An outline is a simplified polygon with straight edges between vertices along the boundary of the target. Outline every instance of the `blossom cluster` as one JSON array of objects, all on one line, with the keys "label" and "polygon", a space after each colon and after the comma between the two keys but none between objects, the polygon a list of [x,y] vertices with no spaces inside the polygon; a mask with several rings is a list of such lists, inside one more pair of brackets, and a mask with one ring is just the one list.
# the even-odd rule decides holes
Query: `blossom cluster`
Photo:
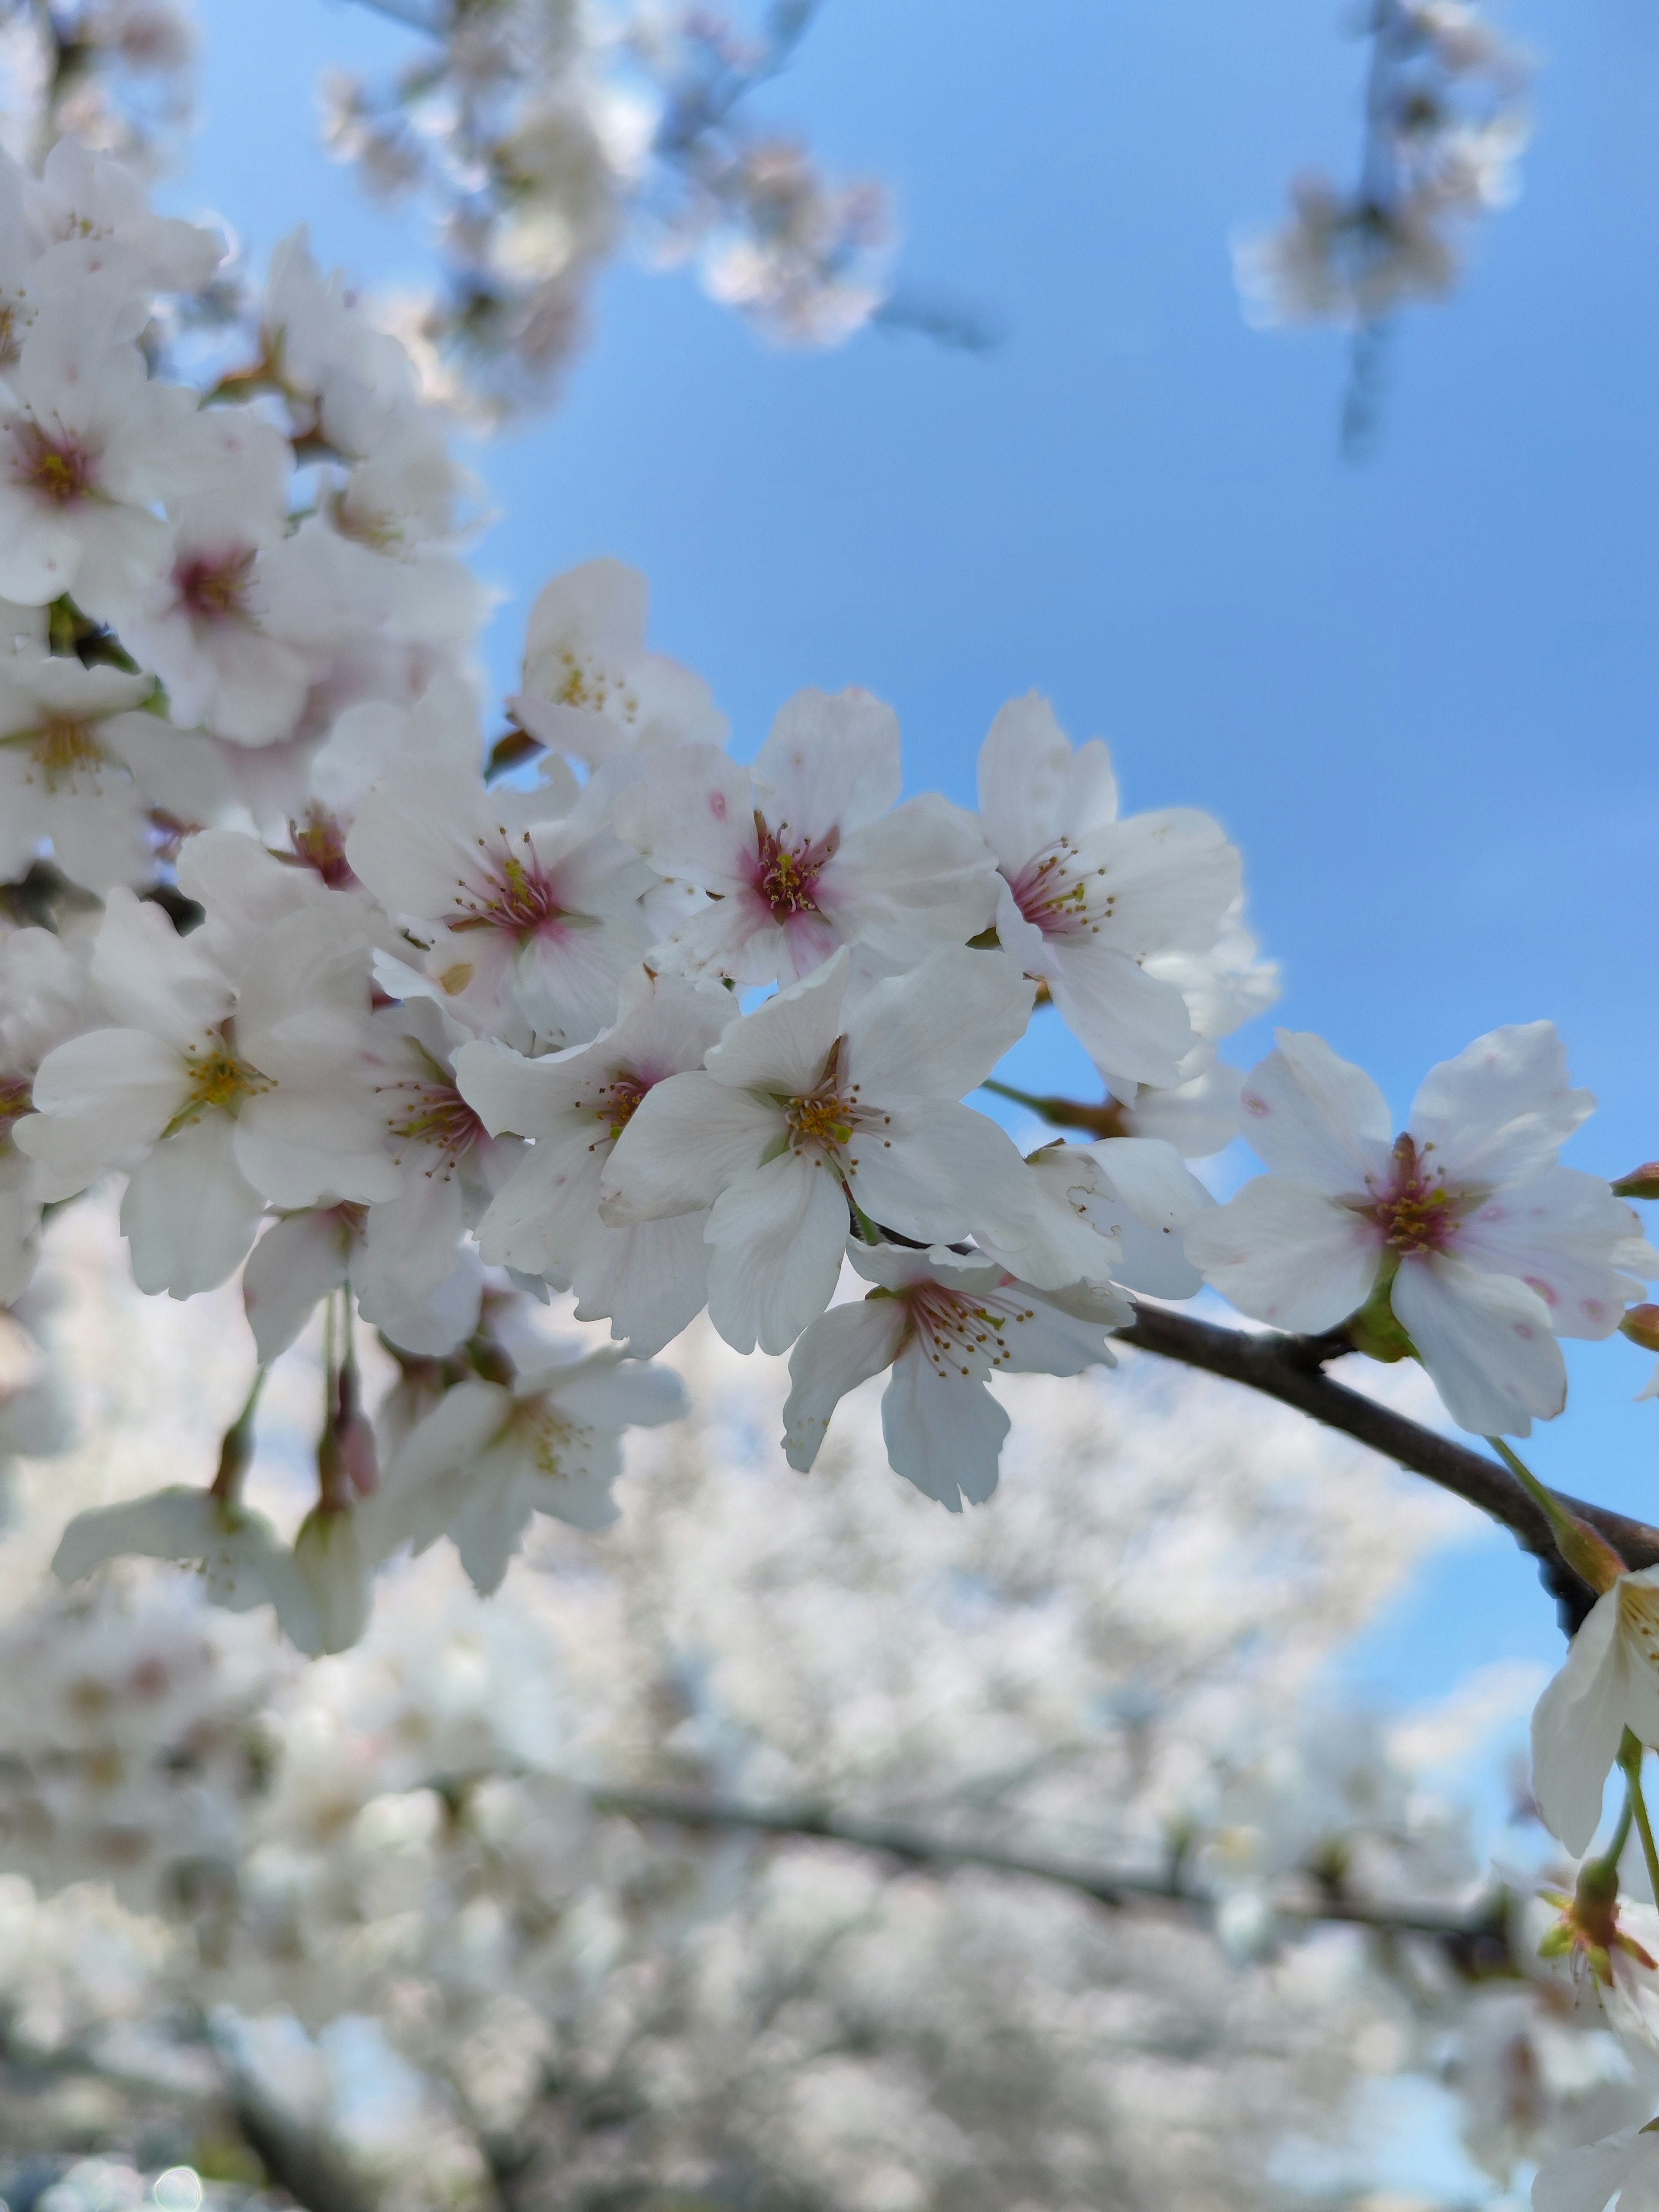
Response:
[{"label": "blossom cluster", "polygon": [[[130,172],[66,139],[35,179],[9,167],[8,349],[0,397],[0,748],[6,872],[58,926],[16,927],[0,944],[4,1291],[27,1285],[43,1214],[116,1172],[136,1283],[183,1300],[240,1274],[260,1377],[323,1307],[328,1345],[316,1508],[290,1549],[243,1502],[259,1382],[226,1436],[216,1479],[76,1522],[58,1561],[70,1578],[122,1550],[200,1560],[224,1603],[271,1603],[301,1649],[337,1650],[362,1632],[374,1570],[447,1534],[481,1590],[496,1586],[535,1510],[590,1528],[609,1519],[622,1431],[675,1417],[679,1388],[648,1363],[702,1310],[736,1351],[791,1355],[784,1450],[810,1469],[842,1396],[882,1373],[887,1454],[896,1472],[952,1510],[989,1496],[1008,1419],[985,1386],[997,1372],[1105,1365],[1136,1294],[1181,1299],[1212,1282],[1247,1314],[1423,1362],[1464,1426],[1521,1435],[1564,1402],[1561,1338],[1608,1335],[1659,1263],[1607,1184],[1556,1159],[1588,1109],[1547,1023],[1496,1031],[1431,1074],[1400,1139],[1376,1087],[1316,1038],[1290,1035],[1242,1086],[1217,1048],[1274,989],[1241,922],[1241,859],[1213,818],[1188,807],[1125,814],[1104,743],[1074,747],[1037,694],[1004,707],[980,750],[976,813],[933,795],[904,799],[897,716],[866,692],[796,694],[746,767],[706,683],[649,647],[645,580],[604,559],[550,582],[531,611],[513,729],[486,762],[471,650],[483,596],[453,549],[469,489],[404,353],[292,240],[274,258],[255,358],[199,391],[162,375],[138,342],[161,295],[210,284],[222,247],[210,233],[151,215]],[[1108,1134],[1023,1153],[969,1099],[1022,1037],[1040,998],[1065,1020],[1109,1087]],[[1187,1165],[1243,1127],[1273,1172],[1220,1208]],[[362,1403],[358,1319],[396,1353],[403,1378],[375,1419]],[[550,1344],[529,1314],[564,1291],[610,1340]],[[848,1264],[867,1294],[836,1304]]]},{"label": "blossom cluster", "polygon": [[1371,46],[1364,150],[1358,182],[1348,191],[1315,173],[1297,179],[1291,219],[1280,229],[1244,236],[1235,251],[1237,277],[1248,316],[1265,326],[1326,323],[1358,330],[1379,325],[1405,304],[1445,296],[1458,280],[1460,231],[1481,214],[1509,205],[1517,189],[1516,168],[1530,132],[1524,100],[1529,70],[1525,60],[1467,0],[1381,0],[1365,16]]},{"label": "blossom cluster", "polygon": [[834,345],[862,327],[887,299],[895,228],[884,190],[872,180],[833,181],[799,140],[748,126],[742,114],[750,94],[783,67],[814,11],[805,7],[771,9],[765,27],[750,29],[709,9],[635,5],[606,15],[566,0],[462,0],[435,16],[414,58],[382,84],[335,72],[325,85],[327,142],[379,199],[416,203],[433,221],[444,274],[434,294],[400,303],[396,317],[432,387],[486,419],[547,399],[586,330],[587,295],[597,270],[629,234],[659,266],[697,261],[707,291],[786,345]]}]

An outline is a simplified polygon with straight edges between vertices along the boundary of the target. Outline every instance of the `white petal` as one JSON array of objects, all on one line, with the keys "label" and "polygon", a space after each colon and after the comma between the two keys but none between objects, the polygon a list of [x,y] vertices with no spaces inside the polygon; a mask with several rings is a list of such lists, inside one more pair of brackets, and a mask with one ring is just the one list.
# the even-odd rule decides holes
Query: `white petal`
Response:
[{"label": "white petal", "polygon": [[600,1184],[602,1218],[621,1228],[665,1216],[708,1208],[733,1177],[754,1170],[771,1146],[787,1133],[783,1109],[696,1071],[668,1078],[651,1089],[622,1133],[605,1164]]},{"label": "white petal", "polygon": [[834,1412],[842,1397],[894,1361],[909,1324],[902,1299],[872,1296],[864,1300],[832,1308],[813,1322],[798,1340],[790,1359],[791,1389],[783,1410],[783,1448],[790,1465],[802,1473],[811,1468]]},{"label": "white petal", "polygon": [[1501,1188],[1456,1227],[1455,1253],[1488,1272],[1516,1275],[1545,1300],[1557,1335],[1595,1339],[1607,1336],[1618,1326],[1626,1305],[1641,1295],[1641,1281],[1620,1271],[1624,1245],[1639,1230],[1635,1215],[1601,1178],[1557,1165],[1528,1182]]},{"label": "white petal", "polygon": [[978,766],[978,795],[986,835],[1005,871],[1016,875],[1028,860],[1076,826],[1067,819],[1073,750],[1046,698],[1034,691],[1001,708],[982,746]]},{"label": "white petal", "polygon": [[604,1230],[598,1210],[601,1177],[612,1146],[607,1130],[594,1116],[577,1124],[572,1116],[559,1131],[541,1136],[520,1161],[484,1213],[477,1231],[479,1250],[487,1264],[510,1266],[530,1274],[569,1273],[594,1237],[628,1232]]},{"label": "white petal", "polygon": [[1034,988],[1014,963],[1000,953],[955,947],[938,951],[909,973],[878,983],[849,1012],[846,1025],[852,1074],[867,1106],[903,1113],[960,1097],[978,1086],[1025,1032],[1034,1000]]},{"label": "white petal", "polygon": [[646,858],[660,875],[684,878],[700,888],[730,896],[750,884],[759,854],[750,772],[714,747],[696,744],[653,757],[650,774],[619,795],[616,808],[617,832]]},{"label": "white petal", "polygon": [[960,1511],[963,1501],[984,1504],[995,1488],[1000,1447],[1010,1426],[1009,1416],[980,1381],[939,1374],[917,1345],[900,1353],[883,1398],[882,1419],[890,1463],[896,1472],[952,1511]]},{"label": "white petal", "polygon": [[1620,2191],[1644,2139],[1634,2124],[1595,2144],[1558,2152],[1540,2166],[1534,2179],[1531,2194],[1533,2212],[1605,2212],[1610,2199]]},{"label": "white petal", "polygon": [[269,1228],[249,1256],[243,1275],[243,1300],[262,1364],[268,1364],[295,1341],[318,1302],[346,1282],[349,1234],[337,1212],[313,1210],[294,1213]]},{"label": "white petal", "polygon": [[1577,1856],[1584,1853],[1601,1820],[1606,1778],[1618,1753],[1625,1724],[1625,1667],[1619,1647],[1619,1594],[1616,1587],[1601,1596],[1571,1642],[1565,1662],[1540,1696],[1532,1720],[1534,1792],[1546,1825]]},{"label": "white petal", "polygon": [[1001,1127],[967,1106],[949,1104],[908,1118],[886,1135],[878,1128],[860,1130],[848,1151],[848,1180],[858,1204],[878,1224],[923,1243],[952,1244],[981,1230],[994,1241],[1021,1252],[1033,1253],[1038,1232],[1036,1194],[1030,1170]]},{"label": "white petal", "polygon": [[1417,1094],[1408,1127],[1421,1145],[1434,1146],[1435,1163],[1453,1182],[1493,1184],[1529,1178],[1553,1164],[1560,1146],[1595,1108],[1593,1094],[1570,1088],[1565,1048],[1552,1023],[1540,1022],[1501,1028],[1477,1040],[1455,1058],[1432,1067]]},{"label": "white petal", "polygon": [[199,1045],[205,1033],[222,1021],[232,1007],[232,992],[227,978],[198,939],[180,938],[159,905],[138,900],[130,890],[112,890],[92,954],[91,975],[122,1024],[144,1029],[184,1049]]},{"label": "white petal", "polygon": [[1273,1176],[1255,1179],[1226,1206],[1206,1212],[1188,1224],[1182,1236],[1187,1257],[1239,1311],[1289,1330],[1319,1331],[1336,1325],[1363,1305],[1376,1280],[1382,1256],[1382,1237],[1374,1224],[1304,1185]]},{"label": "white petal", "polygon": [[72,1196],[107,1168],[127,1164],[145,1152],[184,1105],[190,1091],[185,1065],[175,1048],[143,1030],[101,1030],[70,1040],[47,1054],[36,1076],[33,1095],[37,1111],[15,1123],[12,1136],[19,1150],[38,1163],[37,1190],[44,1201]]},{"label": "white petal", "polygon": [[216,1287],[234,1273],[248,1255],[264,1210],[264,1201],[239,1172],[234,1152],[235,1124],[222,1114],[211,1113],[161,1144],[131,1174],[119,1220],[130,1246],[133,1278],[142,1291],[185,1298]]},{"label": "white petal", "polygon": [[574,1317],[582,1322],[610,1318],[614,1336],[627,1340],[631,1351],[643,1358],[656,1353],[681,1333],[705,1304],[712,1252],[704,1235],[708,1216],[700,1211],[623,1229],[597,1228],[574,1261],[569,1273],[578,1299]]},{"label": "white petal", "polygon": [[1358,1195],[1386,1181],[1389,1173],[1392,1127],[1387,1102],[1366,1073],[1339,1057],[1316,1034],[1277,1031],[1279,1048],[1253,1069],[1245,1082],[1241,1099],[1243,1133],[1270,1171],[1330,1196]]},{"label": "white petal", "polygon": [[1539,1295],[1513,1278],[1486,1273],[1451,1257],[1407,1255],[1389,1293],[1393,1311],[1406,1328],[1454,1421],[1474,1433],[1528,1435],[1533,1418],[1553,1419],[1565,1404],[1566,1378],[1561,1349],[1551,1329],[1549,1310]]},{"label": "white petal", "polygon": [[782,1353],[828,1305],[837,1279],[849,1224],[846,1200],[836,1176],[822,1164],[787,1152],[727,1188],[711,1212],[705,1236],[714,1250],[709,1274],[709,1315],[717,1330],[736,1351]]},{"label": "white petal", "polygon": [[769,826],[791,844],[816,841],[838,827],[844,832],[875,822],[897,805],[902,784],[900,729],[893,708],[862,690],[852,689],[833,696],[809,688],[785,702],[753,765],[758,805]]},{"label": "white petal", "polygon": [[706,1064],[708,1074],[722,1085],[732,1087],[753,1087],[791,1097],[811,1092],[823,1077],[829,1055],[842,1031],[843,1003],[849,971],[848,957],[844,950],[803,981],[777,993],[750,1015],[731,1025],[708,1053]]},{"label": "white petal", "polygon": [[1054,939],[1046,944],[1043,967],[1055,1006],[1107,1082],[1176,1084],[1194,1041],[1185,999],[1176,986],[1151,975],[1130,954],[1094,938]]}]

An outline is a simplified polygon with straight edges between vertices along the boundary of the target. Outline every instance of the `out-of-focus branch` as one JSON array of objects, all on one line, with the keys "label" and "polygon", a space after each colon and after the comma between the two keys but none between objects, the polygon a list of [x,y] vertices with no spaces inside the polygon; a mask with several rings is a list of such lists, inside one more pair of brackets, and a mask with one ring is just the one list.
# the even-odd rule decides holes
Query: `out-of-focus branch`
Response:
[{"label": "out-of-focus branch", "polygon": [[[764,1807],[738,1800],[674,1790],[605,1788],[591,1793],[594,1810],[647,1822],[658,1821],[695,1829],[726,1829],[830,1841],[900,1859],[920,1867],[969,1867],[1063,1887],[1115,1911],[1142,1905],[1203,1920],[1213,1915],[1215,1900],[1182,1884],[1178,1875],[1112,1869],[1045,1855],[1025,1854],[943,1838],[906,1824],[861,1820],[806,1807]],[[1348,1924],[1386,1935],[1424,1936],[1441,1942],[1486,1973],[1504,1971],[1511,1952],[1506,1927],[1510,1899],[1500,1889],[1462,1913],[1431,1905],[1379,1906],[1348,1899],[1332,1888],[1310,1903],[1291,1899],[1274,1904],[1275,1917],[1294,1924]]]}]

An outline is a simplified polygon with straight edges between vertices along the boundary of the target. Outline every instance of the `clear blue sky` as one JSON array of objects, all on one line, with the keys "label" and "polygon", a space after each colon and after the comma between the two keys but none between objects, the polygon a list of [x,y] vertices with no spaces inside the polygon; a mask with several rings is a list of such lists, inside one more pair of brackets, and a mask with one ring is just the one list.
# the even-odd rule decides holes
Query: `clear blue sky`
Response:
[{"label": "clear blue sky", "polygon": [[[1255,926],[1287,975],[1279,1019],[1321,1031],[1376,1074],[1402,1110],[1425,1067],[1496,1024],[1552,1016],[1568,1038],[1576,1075],[1607,1102],[1571,1157],[1605,1173],[1659,1153],[1652,918],[1659,778],[1656,751],[1659,173],[1652,161],[1659,25],[1647,0],[1523,0],[1504,20],[1542,59],[1522,202],[1483,228],[1462,294],[1401,328],[1380,453],[1358,469],[1337,455],[1340,340],[1249,332],[1233,297],[1226,244],[1240,222],[1275,216],[1296,167],[1353,162],[1360,60],[1334,0],[833,0],[764,112],[803,126],[833,164],[884,174],[902,195],[909,275],[985,301],[1009,333],[988,360],[873,334],[830,356],[781,356],[678,277],[617,267],[597,298],[597,333],[558,414],[481,455],[502,515],[480,558],[507,596],[491,638],[497,680],[511,678],[527,601],[548,574],[600,551],[638,562],[653,579],[658,640],[711,678],[746,755],[793,689],[860,682],[894,702],[904,722],[909,782],[969,799],[978,741],[1004,698],[1038,684],[1076,737],[1109,737],[1129,804],[1206,805],[1244,846]],[[322,255],[381,283],[417,258],[410,235],[367,208],[312,143],[313,84],[326,62],[372,66],[410,50],[410,37],[344,0],[205,0],[204,130],[173,204],[220,209],[259,251],[303,216]],[[1396,1697],[1432,1693],[1485,1658],[1559,1654],[1550,1608],[1506,1539],[1450,1553],[1355,1660],[1359,1676]],[[1619,1341],[1575,1359],[1576,1409],[1537,1442],[1535,1462],[1552,1480],[1659,1519],[1659,1407],[1631,1407],[1643,1359]],[[1086,1082],[1081,1057],[1040,1027],[1017,1061],[1022,1080]]]}]

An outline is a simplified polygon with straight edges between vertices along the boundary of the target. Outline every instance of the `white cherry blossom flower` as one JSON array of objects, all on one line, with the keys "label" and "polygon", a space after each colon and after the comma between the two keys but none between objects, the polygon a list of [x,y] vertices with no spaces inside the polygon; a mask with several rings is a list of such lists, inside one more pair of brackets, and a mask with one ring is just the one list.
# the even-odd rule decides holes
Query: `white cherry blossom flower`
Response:
[{"label": "white cherry blossom flower", "polygon": [[201,746],[152,713],[138,711],[155,690],[152,678],[104,665],[85,666],[73,655],[29,657],[16,653],[0,661],[0,878],[19,878],[47,841],[66,876],[100,894],[118,884],[135,887],[154,878],[155,860],[149,815],[154,806],[185,815],[200,793]]},{"label": "white cherry blossom flower", "polygon": [[618,751],[652,750],[677,744],[724,744],[729,727],[702,678],[647,647],[649,587],[645,576],[614,559],[592,560],[552,580],[539,593],[529,618],[521,690],[507,702],[521,726],[544,744],[595,766]]},{"label": "white cherry blossom flower", "polygon": [[239,1613],[270,1602],[285,1632],[301,1650],[319,1649],[316,1605],[293,1559],[263,1516],[240,1504],[215,1498],[206,1491],[177,1486],[76,1516],[65,1529],[52,1563],[52,1571],[63,1583],[80,1581],[112,1559],[126,1556],[157,1559],[198,1565],[213,1604]]},{"label": "white cherry blossom flower", "polygon": [[1620,1576],[1600,1597],[1573,1638],[1564,1665],[1544,1691],[1534,1712],[1532,1732],[1534,1797],[1546,1824],[1575,1855],[1583,1856],[1601,1820],[1605,1782],[1627,1728],[1644,1744],[1659,1747],[1659,1567]]},{"label": "white cherry blossom flower", "polygon": [[550,1361],[520,1373],[510,1387],[481,1380],[458,1383],[410,1433],[392,1459],[378,1496],[360,1511],[380,1524],[382,1543],[409,1540],[421,1551],[447,1530],[475,1586],[484,1594],[498,1588],[533,1511],[544,1512],[580,1528],[599,1528],[617,1517],[611,1488],[621,1469],[621,1433],[629,1426],[653,1426],[683,1417],[685,1399],[678,1376],[608,1348],[581,1357]]},{"label": "white cherry blossom flower", "polygon": [[550,818],[549,797],[536,792],[486,791],[479,777],[448,765],[423,763],[400,765],[366,798],[346,841],[346,857],[357,877],[426,944],[425,971],[460,1019],[490,1035],[520,1031],[557,1048],[588,1041],[613,1018],[619,981],[649,948],[636,901],[652,880],[650,870],[605,826],[601,793],[591,788],[567,817]]},{"label": "white cherry blossom flower", "polygon": [[43,1060],[33,1086],[33,1112],[15,1125],[14,1141],[37,1163],[37,1187],[45,1199],[71,1196],[111,1167],[129,1170],[122,1219],[139,1286],[185,1297],[222,1282],[245,1258],[266,1201],[297,1207],[325,1197],[366,1200],[395,1195],[399,1178],[380,1145],[366,1063],[368,950],[361,935],[331,915],[300,910],[268,932],[235,982],[197,938],[179,939],[161,911],[119,890],[112,893],[92,957],[92,978],[124,1025],[93,1030],[59,1046]]},{"label": "white cherry blossom flower", "polygon": [[890,1366],[893,1371],[882,1401],[882,1419],[890,1465],[926,1494],[958,1512],[963,1501],[983,1504],[996,1486],[1000,1451],[1010,1419],[984,1386],[994,1371],[1077,1375],[1091,1365],[1116,1364],[1104,1340],[1104,1321],[1078,1319],[978,1255],[851,1243],[848,1255],[855,1270],[877,1286],[860,1302],[835,1306],[810,1324],[790,1356],[792,1389],[784,1409],[784,1448],[792,1467],[810,1470],[842,1396]]},{"label": "white cherry blossom flower", "polygon": [[799,981],[844,945],[864,944],[896,968],[909,967],[938,945],[963,944],[990,925],[994,909],[994,861],[969,817],[939,800],[896,806],[901,786],[900,733],[893,710],[861,690],[833,696],[806,690],[785,704],[750,772],[711,746],[684,747],[659,761],[617,799],[617,828],[664,877],[685,880],[708,897],[673,931],[665,952],[688,973],[728,976],[742,985]]},{"label": "white cherry blossom flower", "polygon": [[31,196],[30,211],[41,246],[48,255],[54,246],[89,240],[109,240],[130,255],[135,290],[197,294],[210,283],[225,257],[225,240],[216,231],[152,212],[141,178],[125,164],[89,147],[70,132],[52,145]]},{"label": "white cherry blossom flower", "polygon": [[942,951],[905,975],[879,982],[854,999],[846,950],[731,1026],[708,1055],[706,1072],[672,1075],[652,1089],[622,1133],[600,1178],[603,1216],[621,1227],[709,1206],[709,1311],[718,1330],[738,1351],[783,1352],[829,1303],[839,1273],[852,1203],[885,1230],[926,1244],[955,1243],[978,1231],[1018,1243],[1031,1234],[1034,1201],[1029,1172],[1012,1141],[996,1124],[957,1101],[977,1085],[1024,1030],[1031,988],[1012,963],[993,951]]},{"label": "white cherry blossom flower", "polygon": [[703,1209],[614,1229],[599,1218],[599,1183],[616,1141],[654,1085],[672,1075],[697,1069],[738,1011],[723,988],[652,975],[641,969],[624,982],[618,1020],[591,1044],[531,1060],[502,1046],[474,1042],[456,1053],[456,1083],[486,1127],[534,1139],[477,1224],[478,1246],[485,1262],[568,1280],[578,1294],[578,1320],[611,1319],[613,1336],[627,1339],[635,1355],[647,1358],[679,1334],[705,1303],[711,1250],[702,1234],[708,1217]]},{"label": "white cherry blossom flower", "polygon": [[191,488],[211,472],[211,458],[202,440],[194,393],[149,378],[141,352],[115,334],[115,305],[84,286],[53,295],[43,305],[0,393],[0,593],[25,604],[43,604],[70,592],[92,616],[119,621],[165,569],[172,549],[169,526],[154,509],[157,501]]},{"label": "white cherry blossom flower", "polygon": [[1387,1103],[1373,1081],[1315,1036],[1279,1031],[1279,1049],[1252,1072],[1242,1096],[1245,1128],[1270,1172],[1186,1231],[1187,1254],[1241,1311],[1290,1329],[1329,1329],[1382,1293],[1456,1422],[1478,1433],[1529,1434],[1532,1419],[1553,1419],[1565,1403],[1565,1372],[1557,1337],[1606,1338],[1659,1261],[1642,1238],[1635,1216],[1599,1178],[1558,1164],[1559,1147],[1594,1108],[1589,1093],[1569,1089],[1564,1048],[1551,1024],[1497,1030],[1432,1069],[1418,1092],[1406,1133],[1395,1140]]},{"label": "white cherry blossom flower", "polygon": [[[1170,1086],[1182,1079],[1196,1033],[1182,984],[1193,982],[1184,961],[1210,956],[1239,895],[1240,858],[1212,817],[1188,808],[1121,818],[1109,749],[1097,738],[1073,752],[1047,702],[1035,693],[1003,707],[985,741],[979,764],[980,818],[1002,871],[996,927],[1002,946],[1027,972],[1045,981],[1057,1007],[1109,1084],[1129,1096],[1139,1082]],[[1160,979],[1158,958],[1175,958],[1174,973]]]}]

